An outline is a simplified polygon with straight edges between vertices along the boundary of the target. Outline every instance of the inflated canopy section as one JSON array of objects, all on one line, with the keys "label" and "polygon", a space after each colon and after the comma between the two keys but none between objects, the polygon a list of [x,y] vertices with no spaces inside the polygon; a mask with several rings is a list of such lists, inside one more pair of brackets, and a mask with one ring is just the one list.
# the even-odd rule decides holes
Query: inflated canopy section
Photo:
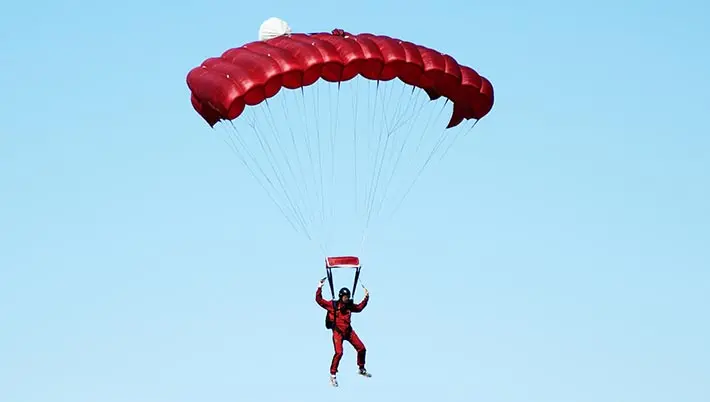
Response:
[{"label": "inflated canopy section", "polygon": [[[259,26],[257,41],[227,50],[220,56],[207,59],[186,75],[193,107],[210,126],[225,134],[225,141],[295,230],[321,249],[325,256],[358,256],[365,259],[364,246],[375,227],[396,213],[427,166],[443,159],[459,138],[465,137],[492,108],[494,97],[492,84],[472,68],[461,64],[452,56],[427,47],[387,36],[364,33],[354,35],[340,29],[318,33],[293,33],[289,24],[279,18],[269,18]],[[329,260],[328,268],[347,267],[359,269],[359,261]]]},{"label": "inflated canopy section", "polygon": [[296,89],[311,85],[321,79],[335,83],[346,82],[359,75],[369,80],[388,81],[396,78],[405,83],[424,90],[432,101],[444,96],[453,103],[453,110],[447,128],[455,127],[465,119],[482,119],[491,109],[494,102],[493,88],[490,82],[470,67],[459,64],[453,57],[423,46],[391,37],[364,33],[353,35],[337,28],[330,33],[290,33],[290,28],[278,20],[267,20],[260,30],[260,37],[265,39],[225,51],[220,57],[209,58],[188,73],[187,84],[192,92],[191,99],[194,108],[211,127],[221,120],[234,120],[242,114],[246,106],[256,105],[276,95],[282,88]]}]

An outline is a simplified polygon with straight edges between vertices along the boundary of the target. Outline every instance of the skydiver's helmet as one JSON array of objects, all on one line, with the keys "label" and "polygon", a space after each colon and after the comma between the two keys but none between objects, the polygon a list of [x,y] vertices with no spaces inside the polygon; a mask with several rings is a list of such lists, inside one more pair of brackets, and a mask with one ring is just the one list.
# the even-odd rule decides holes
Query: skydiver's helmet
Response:
[{"label": "skydiver's helmet", "polygon": [[339,298],[342,302],[343,298],[343,296],[347,296],[347,300],[345,301],[349,301],[351,296],[351,294],[348,288],[344,287],[340,289],[339,294]]}]

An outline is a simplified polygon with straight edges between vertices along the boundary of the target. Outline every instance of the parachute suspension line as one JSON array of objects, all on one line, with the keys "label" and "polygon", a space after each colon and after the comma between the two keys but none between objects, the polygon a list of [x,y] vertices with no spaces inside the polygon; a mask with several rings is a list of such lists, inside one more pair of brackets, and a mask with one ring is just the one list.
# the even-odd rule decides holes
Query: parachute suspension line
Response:
[{"label": "parachute suspension line", "polygon": [[[430,162],[432,158],[438,150],[446,137],[446,129],[444,129],[441,136],[434,149],[432,150],[422,166],[421,166],[416,175],[414,179],[409,186],[404,194],[401,198],[397,203],[395,207],[390,214],[390,218],[395,213],[403,203],[406,198],[411,191],[413,187],[420,177],[423,171]],[[466,133],[470,132],[477,123],[477,120],[466,132]],[[461,130],[458,134],[454,136],[454,141],[459,134],[460,136]],[[449,147],[453,144],[453,140]]]},{"label": "parachute suspension line", "polygon": [[266,108],[259,108],[265,116],[268,123],[271,128],[271,133],[287,167],[294,185],[297,189],[297,194],[295,195],[297,203],[295,204],[297,207],[300,219],[304,222],[304,225],[308,226],[304,214],[305,207],[303,204],[304,200],[303,191],[287,154],[280,139],[282,136],[277,124],[275,122],[268,99],[264,101]]},{"label": "parachute suspension line", "polygon": [[[396,148],[394,142],[397,138],[396,134],[400,127],[399,119],[402,118],[406,110],[415,103],[410,97],[407,103],[407,107],[402,111],[402,99],[405,93],[407,86],[403,84],[395,111],[392,126],[388,126],[387,138],[385,145],[385,149],[382,154],[373,191],[367,218],[367,227],[369,227],[370,220],[373,216],[373,212],[381,208],[375,206],[384,202],[386,192],[391,180],[395,173],[396,167],[396,163],[392,168],[390,179],[384,189],[384,193],[381,197],[377,197],[378,193],[377,189],[379,188],[381,181],[381,176],[388,147],[391,143],[390,151],[392,155],[396,152]],[[397,161],[402,154],[402,147],[397,155]],[[406,142],[407,135],[402,142]],[[392,85],[392,92],[395,90]],[[400,110],[403,115],[400,117]],[[386,160],[391,160],[391,156]],[[374,216],[378,216],[376,211]],[[392,137],[392,142],[389,141]],[[383,108],[383,114],[385,113]]]},{"label": "parachute suspension line", "polygon": [[[294,93],[295,103],[299,108],[297,112],[301,115],[303,124],[303,131],[298,134],[304,139],[304,146],[308,156],[308,168],[307,177],[314,178],[315,174],[314,162],[311,148],[309,123],[305,101],[304,88],[300,88],[301,102],[298,102],[298,95]],[[318,195],[316,183],[314,179],[311,189],[312,196],[317,203],[318,200]],[[316,221],[316,210],[314,208],[310,210],[310,218],[313,225]],[[309,197],[309,204],[314,205],[312,199]],[[283,108],[287,108],[286,104]],[[309,180],[307,183],[311,184]],[[301,111],[301,105],[303,108]]]},{"label": "parachute suspension line", "polygon": [[[464,124],[454,129],[432,130],[439,118],[452,104],[446,99],[439,108],[424,90],[397,80],[377,81],[358,76],[347,85],[339,82],[319,81],[314,85],[291,90],[284,89],[275,97],[267,99],[259,106],[247,107],[241,119],[230,123],[238,135],[230,136],[227,143],[278,208],[295,231],[304,233],[325,255],[343,240],[335,235],[341,228],[360,238],[360,252],[362,256],[376,217],[378,226],[383,223],[380,218],[391,218],[401,207],[427,167],[446,156],[461,135],[466,135],[475,125]],[[341,113],[340,99],[349,95],[352,112],[352,129],[349,112]],[[341,216],[341,211],[350,212],[351,208],[358,219],[352,222],[349,216]],[[366,95],[365,114],[360,109],[360,95]],[[327,94],[320,94],[322,85],[327,85]],[[353,133],[338,133],[341,127]],[[355,181],[351,184],[346,181],[350,178]],[[432,106],[428,112],[422,109]],[[275,111],[281,106],[282,113]]]},{"label": "parachute suspension line", "polygon": [[[286,120],[285,124],[290,132],[291,140],[294,147],[295,157],[295,162],[293,160],[289,161],[289,153],[286,149],[281,140],[279,140],[282,136],[275,121],[275,117],[267,100],[266,103],[272,125],[275,131],[275,137],[277,145],[286,163],[294,183],[298,190],[297,202],[299,200],[299,214],[302,220],[306,223],[310,230],[314,230],[313,225],[313,215],[311,211],[309,199],[308,185],[308,181],[303,173],[303,167],[301,163],[298,148],[296,144],[295,137],[286,113],[285,112]],[[298,171],[302,174],[299,176],[293,166],[294,162],[298,165]],[[284,140],[287,137],[283,136]],[[299,180],[300,177],[304,180]]]},{"label": "parachute suspension line", "polygon": [[[308,127],[306,123],[305,113],[300,113],[303,119],[306,132],[301,134],[305,137],[305,143],[307,147],[306,151],[311,162],[308,167],[312,174],[307,174],[303,165],[306,162],[300,156],[301,151],[296,140],[296,134],[292,126],[289,114],[289,108],[286,102],[286,97],[290,95],[294,100],[293,104],[300,106],[298,100],[298,96],[295,91],[284,91],[284,95],[280,97],[281,101],[281,109],[283,110],[286,124],[290,133],[291,141],[294,151],[295,156],[299,169],[301,178],[303,178],[304,197],[304,201],[307,206],[311,206],[311,208],[306,208],[306,212],[308,216],[312,226],[315,219],[315,212],[313,206],[313,201],[314,195],[312,194],[315,188],[308,178],[313,177],[313,166],[310,147]],[[309,235],[309,240],[313,243],[318,246],[321,251],[324,255],[327,253],[322,244],[318,242]]]},{"label": "parachute suspension line", "polygon": [[[326,100],[326,94],[328,102],[327,115],[328,126],[324,124],[322,128],[323,143],[318,145],[322,146],[321,155],[322,155],[321,172],[322,176],[324,193],[323,218],[323,241],[326,242],[330,231],[329,219],[330,213],[333,207],[332,193],[333,189],[330,185],[330,181],[328,175],[334,174],[329,168],[329,159],[332,155],[331,145],[332,135],[331,127],[333,115],[332,107],[330,102],[331,96],[331,84],[320,81],[318,87],[318,102],[316,108],[321,115],[325,114],[322,105]],[[326,116],[322,116],[322,120],[325,124]]]},{"label": "parachute suspension line", "polygon": [[[367,103],[367,109],[366,116],[373,116],[370,123],[370,127],[365,127],[366,131],[369,131],[370,135],[365,135],[367,146],[365,150],[366,152],[366,162],[364,174],[366,178],[368,175],[368,165],[370,165],[370,160],[372,153],[372,134],[374,131],[375,126],[374,111],[375,110],[379,94],[380,86],[380,81],[378,80],[375,84],[375,94],[372,102],[369,96],[366,97]],[[369,188],[366,179],[364,179],[362,185],[362,191],[358,191],[363,197],[364,202],[369,194]],[[361,245],[364,245],[364,240],[367,230],[363,221],[363,226],[361,227],[362,237]],[[358,207],[362,206],[364,208],[363,213],[366,213],[367,209],[366,205],[361,205],[359,196],[357,199]],[[367,80],[368,92],[369,93],[373,84],[371,80]],[[354,121],[355,125],[357,125],[357,121]],[[360,254],[362,254],[362,246],[361,248]],[[371,105],[372,107],[372,114],[371,111]],[[358,217],[360,214],[358,211]]]},{"label": "parachute suspension line", "polygon": [[[299,113],[302,117],[305,130],[304,136],[306,149],[308,154],[309,166],[309,177],[313,179],[313,192],[315,200],[313,201],[318,202],[318,198],[317,185],[315,178],[315,172],[313,156],[311,150],[309,124],[308,126],[307,110],[305,102],[305,92],[303,87],[300,88],[301,98],[300,106],[304,106],[302,112],[299,107]],[[311,220],[315,221],[315,217],[316,213],[315,208],[312,212]],[[299,104],[297,101],[296,104]]]},{"label": "parachute suspension line", "polygon": [[[360,255],[364,255],[364,249],[372,213],[372,206],[376,195],[383,164],[391,136],[396,129],[390,127],[387,118],[386,106],[389,104],[394,88],[393,81],[389,81],[389,93],[385,87],[385,95],[382,104],[382,112],[381,119],[380,130],[376,151],[374,156],[372,173],[369,186],[367,189],[367,198],[365,199],[366,217],[367,217],[363,228],[360,247]],[[372,120],[373,126],[379,113],[376,104],[373,107],[373,116]],[[384,149],[381,144],[386,129],[386,135]],[[381,84],[378,80],[378,89]],[[399,102],[396,111],[400,107]],[[375,100],[378,100],[376,95]],[[404,86],[402,93],[404,93]],[[370,153],[372,151],[370,146]]]},{"label": "parachute suspension line", "polygon": [[363,256],[364,256],[364,246],[366,241],[367,235],[367,231],[368,230],[364,229],[362,234],[360,247],[358,255]]},{"label": "parachute suspension line", "polygon": [[[355,80],[355,89],[353,98],[353,145],[354,183],[354,207],[355,215],[359,214],[358,189],[359,185],[357,157],[358,144],[357,137],[357,126],[358,96],[359,80]],[[350,85],[351,89],[353,85],[351,81]]]},{"label": "parachute suspension line", "polygon": [[[317,91],[315,96],[311,96],[315,117],[313,124],[317,133],[316,144],[312,144],[311,137],[309,113],[309,109],[306,103],[306,92],[313,91],[311,87],[300,87],[301,97],[301,103],[303,109],[301,113],[304,119],[304,124],[306,128],[306,132],[304,136],[310,164],[311,177],[313,180],[314,205],[312,219],[317,228],[320,248],[324,255],[327,254],[324,247],[323,238],[324,217],[323,212],[324,198],[322,176],[322,165],[320,147],[318,117],[318,111],[315,103],[319,93]],[[317,166],[314,154],[314,146],[317,147]],[[316,208],[317,204],[321,208]]]},{"label": "parachute suspension line", "polygon": [[[364,205],[361,205],[360,198],[360,194],[366,196],[368,188],[364,179],[360,187],[359,173],[359,169],[356,167],[356,181],[358,189],[357,192],[358,196],[355,200],[356,204],[356,215],[360,216],[360,212],[364,213]],[[379,91],[379,81],[377,81],[375,89],[374,102],[369,95],[365,97],[366,103],[366,107],[365,116],[370,116],[370,110],[371,104],[376,102]],[[365,156],[366,158],[365,163],[366,165],[364,175],[367,176],[367,166],[369,162],[371,151],[371,135],[365,135],[366,141]],[[366,230],[364,225],[360,228],[361,234],[360,250],[357,254],[362,256],[366,237]],[[367,93],[371,92],[372,80],[366,80],[367,88]],[[372,132],[374,128],[374,120],[369,128],[365,127],[366,132]],[[357,137],[354,131],[354,141],[357,151]],[[356,118],[353,123],[356,128],[359,123]],[[357,158],[355,158],[355,164],[357,167]],[[357,114],[357,105],[354,112]],[[358,83],[359,85],[359,79],[357,79]]]},{"label": "parachute suspension line", "polygon": [[464,132],[460,130],[459,129],[455,135],[454,135],[452,140],[446,148],[444,152],[442,154],[439,159],[439,162],[441,162],[447,154],[459,137],[464,137],[468,135],[473,129],[475,127],[479,120],[475,120],[471,127]]},{"label": "parachute suspension line", "polygon": [[[395,128],[398,121],[401,105],[402,96],[406,88],[403,84],[401,87],[400,95],[397,101],[396,107],[390,121],[391,125],[388,123],[388,130],[392,132],[394,131],[394,126]],[[390,94],[390,100],[393,96],[395,91],[395,84],[396,80],[392,80],[390,86],[391,87]]]},{"label": "parachute suspension line", "polygon": [[[376,197],[378,186],[379,188],[379,181],[387,152],[393,132],[390,128],[387,119],[387,113],[384,107],[391,102],[389,102],[392,91],[389,91],[388,98],[386,103],[383,102],[382,117],[384,123],[381,127],[380,138],[380,143],[382,139],[382,133],[386,131],[385,143],[381,153],[378,145],[378,153],[380,156],[379,161],[376,160],[375,169],[373,169],[373,179],[367,203],[368,207],[365,228],[367,231],[372,216],[372,212]],[[389,89],[393,89],[391,85]]]},{"label": "parachute suspension line", "polygon": [[[336,156],[336,141],[339,118],[339,109],[340,89],[341,83],[337,82],[336,90],[335,111],[335,117],[333,117],[333,112],[332,107],[329,109],[330,113],[329,128],[330,150],[329,154],[330,160],[330,189],[332,193],[337,195],[338,193],[335,187],[336,185],[336,168],[335,164]],[[327,226],[326,245],[328,245],[332,237],[333,230],[339,225],[331,224]],[[328,218],[332,224],[336,215],[335,206],[335,202],[330,202],[330,214]],[[332,90],[333,84],[328,85],[328,104],[332,106]]]},{"label": "parachute suspension line", "polygon": [[446,139],[447,135],[447,130],[445,127],[441,132],[438,140],[431,152],[429,154],[423,165],[419,171],[417,175],[417,177],[419,176],[424,169],[429,163],[432,158],[436,153]]},{"label": "parachute suspension line", "polygon": [[[318,211],[314,211],[314,217],[319,216],[321,221],[318,225],[319,237],[319,245],[324,257],[328,256],[327,241],[327,222],[326,218],[327,214],[326,207],[328,203],[328,193],[324,179],[325,172],[323,168],[324,164],[324,151],[322,147],[322,129],[320,125],[321,117],[321,90],[322,82],[316,82],[313,86],[308,86],[303,94],[310,92],[310,98],[313,111],[312,121],[315,129],[316,138],[315,143],[310,142],[317,150],[310,150],[317,158],[317,165],[313,163],[313,179],[317,194],[316,201],[313,208],[318,208]],[[304,114],[309,115],[309,111],[305,109],[306,103],[304,101]],[[311,138],[310,129],[307,136]]]},{"label": "parachute suspension line", "polygon": [[[386,87],[383,92],[385,92],[382,107],[381,122],[378,137],[376,152],[374,156],[373,166],[366,199],[365,202],[367,214],[367,218],[365,223],[364,230],[367,230],[369,226],[369,219],[371,212],[372,198],[373,200],[376,189],[376,178],[381,169],[381,165],[384,160],[384,154],[386,151],[389,140],[389,132],[386,132],[387,121],[385,108],[389,102],[389,97],[391,94],[391,90],[388,94]],[[373,119],[372,117],[373,126],[377,116],[379,114],[377,108],[373,108]],[[386,140],[383,150],[382,146],[383,136]]]},{"label": "parachute suspension line", "polygon": [[[428,128],[434,118],[434,110],[436,110],[432,108],[424,130],[422,130],[417,147],[415,152],[419,152],[420,149]],[[439,112],[436,116],[437,119],[443,112],[446,106],[446,101],[442,106]]]},{"label": "parachute suspension line", "polygon": [[[304,203],[307,205],[311,205],[309,183],[306,179],[307,175],[305,174],[298,147],[296,140],[296,136],[290,122],[290,118],[288,112],[288,108],[285,102],[285,96],[281,96],[281,108],[284,114],[285,120],[290,134],[291,142],[293,146],[294,153],[299,170],[300,177],[304,178],[303,185],[303,189]],[[311,223],[313,218],[311,209],[306,209],[305,213],[307,214]]]},{"label": "parachute suspension line", "polygon": [[[337,138],[339,138],[340,107],[341,89],[341,82],[338,82],[336,90],[336,108],[334,124],[333,131],[333,152],[331,156],[332,160],[331,160],[333,168],[333,179],[332,188],[335,188],[336,184],[341,180],[336,179],[335,175],[337,171],[335,166],[336,154],[338,154],[336,151]],[[345,153],[343,153],[342,159],[345,160]],[[335,225],[330,228],[334,229]],[[343,182],[346,180],[342,180]]]},{"label": "parachute suspension line", "polygon": [[293,201],[287,190],[286,183],[276,164],[273,150],[272,149],[268,142],[264,141],[264,138],[260,135],[260,131],[257,127],[256,122],[256,116],[250,115],[251,119],[244,119],[248,122],[247,124],[252,128],[261,148],[268,160],[277,182],[278,182],[281,187],[283,193],[290,206],[291,211],[295,215],[296,219],[303,229],[307,236],[310,236],[307,226],[295,203]]},{"label": "parachute suspension line", "polygon": [[322,160],[323,158],[321,146],[321,137],[320,126],[318,123],[320,120],[320,110],[319,106],[320,102],[320,85],[314,85],[316,93],[312,103],[315,116],[316,142],[317,142],[318,169],[318,173],[320,186],[320,210],[321,220],[320,224],[321,232],[321,242],[324,237],[323,233],[325,230],[325,209],[326,197],[323,178],[323,164]]},{"label": "parachute suspension line", "polygon": [[[371,116],[370,123],[371,123],[370,132],[368,135],[369,142],[368,153],[368,162],[369,162],[369,157],[372,156],[372,163],[367,164],[372,167],[372,174],[368,174],[370,177],[374,176],[375,167],[375,163],[377,159],[379,149],[379,145],[381,141],[382,126],[380,126],[379,134],[377,137],[377,142],[373,143],[374,135],[377,132],[376,127],[377,108],[379,99],[380,92],[382,89],[382,82],[378,80],[376,83],[376,90],[375,97],[373,104],[372,112],[368,111],[368,115]],[[365,206],[367,209],[367,202],[372,186],[372,178],[366,184],[366,191],[367,197],[365,200]],[[373,145],[375,146],[374,153],[373,152]]]},{"label": "parachute suspension line", "polygon": [[[300,88],[300,102],[295,91],[283,91],[293,93],[294,104],[298,106],[297,112],[301,114],[305,129],[305,133],[301,133],[304,138],[304,145],[308,154],[307,160],[309,167],[301,171],[308,170],[303,178],[307,188],[307,203],[310,207],[309,214],[311,221],[317,234],[317,243],[323,255],[327,256],[327,237],[325,232],[326,224],[325,212],[326,196],[323,179],[323,150],[320,143],[319,108],[317,104],[320,97],[319,85],[315,84],[316,93],[308,95],[311,100],[315,118],[311,119],[309,109],[305,100],[307,91],[313,91],[313,87]],[[315,144],[311,135],[311,120],[313,123],[317,134]],[[313,153],[317,152],[317,165]],[[291,142],[297,143],[294,138]],[[286,104],[283,109],[288,109]]]},{"label": "parachute suspension line", "polygon": [[[369,175],[370,177],[366,189],[366,197],[364,200],[365,211],[366,215],[369,214],[370,206],[369,206],[371,195],[373,190],[374,178],[376,174],[377,166],[377,162],[379,158],[380,148],[382,140],[382,134],[384,130],[384,124],[380,124],[380,129],[377,136],[377,141],[372,163],[372,169]],[[375,121],[377,120],[377,108],[375,104],[372,113],[372,128],[371,135],[374,134]],[[367,221],[364,225],[364,230],[368,229]],[[383,98],[383,108],[386,104]],[[380,87],[380,83],[378,80],[378,90]],[[370,154],[372,154],[372,148],[370,148]],[[384,96],[386,97],[386,88]]]},{"label": "parachute suspension line", "polygon": [[[392,120],[385,123],[387,130],[385,146],[380,158],[380,161],[376,163],[377,170],[373,186],[368,203],[368,212],[366,222],[366,228],[369,228],[372,218],[378,215],[379,205],[383,203],[386,197],[387,190],[393,176],[395,175],[397,166],[404,147],[399,147],[399,152],[397,152],[396,141],[401,136],[396,134],[406,123],[400,123],[408,110],[416,105],[416,101],[409,97],[405,108],[402,108],[402,99],[406,93],[407,85],[402,82],[400,94]],[[393,166],[389,166],[387,170],[391,169],[390,179],[386,180],[387,185],[382,194],[379,190],[382,183],[382,175],[385,164],[385,160],[390,161],[394,155],[397,155],[396,162]],[[410,135],[404,135],[402,142],[405,143]],[[394,91],[394,86],[391,86],[390,97]],[[410,118],[409,123],[413,124],[414,120]],[[387,115],[383,108],[384,119]]]},{"label": "parachute suspension line", "polygon": [[[409,119],[410,130],[405,137],[396,161],[390,176],[389,180],[387,180],[388,186],[392,181],[395,175],[395,169],[398,164],[402,154],[416,122],[417,121],[416,116],[419,116],[422,108],[427,105],[429,99],[422,99],[421,104],[418,110],[414,112],[412,118]],[[421,143],[423,142],[423,138],[426,134],[428,126],[430,125],[434,115],[434,109],[429,113],[429,118],[425,127],[421,132],[421,133],[417,150],[421,147]],[[366,225],[364,231],[368,230],[370,221],[372,217],[372,207],[370,199],[369,197],[368,200],[367,216],[368,216]],[[416,107],[416,102],[412,102],[410,98],[409,104],[412,105],[412,108]],[[412,87],[412,93],[414,93],[417,87]],[[384,195],[381,200],[382,204],[386,198]],[[425,92],[420,89],[421,93]],[[363,232],[363,237],[366,235]],[[387,187],[385,193],[387,192]]]},{"label": "parachute suspension line", "polygon": [[[403,127],[409,122],[410,126],[414,124],[415,119],[411,118],[405,121],[406,113],[411,107],[416,106],[416,102],[410,99],[407,103],[407,107],[401,112],[402,114],[400,118],[405,123],[400,123],[400,120],[397,120],[396,124],[392,129],[393,134]],[[402,145],[397,153],[397,157],[394,164],[389,180],[387,180],[387,185],[384,187],[386,192],[391,180],[394,175],[397,165],[401,157],[403,150],[408,138],[410,137],[409,133],[406,134],[402,136],[403,138]],[[399,100],[397,109],[398,114],[401,106],[401,99],[405,92],[406,86],[403,86],[402,93]],[[392,152],[394,153],[396,148]]]},{"label": "parachute suspension line", "polygon": [[[445,101],[437,114],[434,114],[435,109],[434,108],[430,111],[429,116],[424,127],[421,131],[415,152],[413,153],[417,155],[422,146],[422,144],[431,124],[433,120],[439,119],[444,110],[446,106],[446,102]],[[394,209],[395,212],[402,203],[417,181],[419,177],[422,173],[427,163],[425,162],[424,166],[421,167],[416,174],[409,187],[405,192],[401,200]],[[417,119],[413,119],[412,124],[410,127],[409,135],[413,131],[414,127],[414,123]],[[426,99],[422,106],[423,108],[426,103]],[[423,90],[420,92],[425,93]],[[393,211],[390,218],[394,213]],[[446,131],[444,129],[442,132]]]},{"label": "parachute suspension line", "polygon": [[[249,124],[253,131],[261,147],[261,148],[270,164],[275,177],[280,185],[285,197],[289,204],[298,222],[306,233],[309,233],[305,220],[301,214],[296,202],[294,202],[293,197],[286,186],[287,181],[283,174],[278,167],[275,154],[265,135],[261,135],[261,131],[257,126],[256,122],[257,120],[256,111],[250,116],[252,118]],[[262,108],[254,108],[261,110],[262,114],[264,113]]]},{"label": "parachute suspension line", "polygon": [[[375,96],[373,102],[373,106],[372,111],[373,115],[376,109],[379,95],[380,85],[380,80],[376,81]],[[368,157],[372,151],[372,144],[371,135],[368,135]],[[373,116],[370,126],[369,131],[371,133],[375,132],[375,120]],[[368,106],[368,115],[370,115],[370,110]]]},{"label": "parachute suspension line", "polygon": [[[409,129],[402,134],[402,143],[398,148],[393,145],[393,152],[396,156],[393,165],[389,174],[389,178],[385,179],[384,191],[375,210],[374,216],[378,216],[382,209],[388,194],[392,181],[396,174],[397,168],[404,152],[404,149],[408,141],[411,137],[411,133],[417,120],[414,116],[418,116],[421,109],[426,105],[426,101],[412,100],[410,97],[406,107],[402,112],[402,118],[405,123],[399,124],[392,130],[397,131],[409,125]],[[412,117],[407,120],[404,119],[410,109],[415,110],[418,103],[422,103],[418,111]],[[417,87],[412,86],[412,94]],[[403,86],[402,96],[406,87],[407,86]]]},{"label": "parachute suspension line", "polygon": [[[329,168],[330,178],[329,183],[326,187],[329,193],[334,192],[335,182],[335,159],[334,155],[335,149],[335,133],[333,130],[333,108],[329,107],[328,112],[329,116],[328,121],[328,142],[329,150],[327,155],[330,160],[330,170]],[[335,211],[334,203],[329,198],[328,211],[327,219],[332,221]],[[328,91],[328,105],[333,105],[333,96],[332,85],[327,85]],[[326,245],[330,240],[330,233],[331,235],[333,225],[326,225],[328,228],[326,236]],[[337,120],[338,115],[336,110],[335,120]]]},{"label": "parachute suspension line", "polygon": [[[231,135],[228,131],[227,135],[230,141],[227,143],[249,171],[254,179],[255,179],[264,190],[267,195],[281,212],[296,232],[300,232],[301,231],[286,212],[283,207],[269,191],[267,187],[255,172],[253,168],[247,163],[246,159],[234,140],[235,140],[235,137],[242,147],[243,151],[248,154],[248,155],[256,167],[260,172],[266,181],[277,194],[278,192],[274,184],[263,170],[256,160],[253,154],[246,145],[243,138],[239,133],[233,122],[229,120],[229,122],[233,129],[235,134]],[[309,233],[306,230],[305,235],[311,240]]]},{"label": "parachute suspension line", "polygon": [[[412,135],[411,135],[417,121],[415,116],[419,116],[421,109],[426,105],[426,101],[423,97],[418,102],[422,104],[416,110],[417,101],[413,102],[409,103],[414,111],[413,115],[405,125],[408,124],[409,128],[403,136],[403,140],[398,152],[391,172],[388,179],[387,179],[383,195],[379,206],[376,213],[376,217],[380,213],[382,209],[390,188],[390,186],[396,174],[396,170],[398,166],[407,144]],[[431,119],[431,115],[427,124],[427,128],[430,123]],[[412,91],[413,93],[415,88],[414,86]],[[424,92],[421,89],[420,92]],[[426,126],[424,131],[426,131]]]},{"label": "parachute suspension line", "polygon": [[[416,123],[420,127],[416,118],[409,119],[409,128],[408,133],[405,137],[394,162],[394,167],[393,167],[382,197],[379,204],[373,212],[374,216],[379,216],[382,211],[390,189],[390,185],[396,173],[396,168],[399,164],[402,155]],[[434,148],[424,162],[423,166],[416,173],[411,183],[402,196],[398,203],[388,216],[386,220],[390,220],[402,204],[411,190],[422,174],[424,169],[429,163],[433,154],[437,152],[443,142],[446,138],[447,130],[444,129]],[[425,127],[422,131],[417,146],[417,154],[423,143],[424,137],[428,131],[428,129],[434,119],[434,114],[435,108],[429,114]],[[413,116],[420,116],[420,110],[429,102],[428,96],[425,100],[422,96],[423,102]],[[448,99],[437,114],[436,119],[440,117],[448,103]],[[416,109],[416,102],[409,105]],[[415,88],[411,90],[414,92]]]},{"label": "parachute suspension line", "polygon": [[[328,244],[333,224],[331,216],[334,209],[333,194],[334,190],[331,185],[334,181],[331,177],[335,174],[330,167],[333,162],[332,155],[334,145],[333,140],[332,123],[333,119],[332,96],[332,84],[321,81],[319,86],[326,86],[321,90],[327,91],[328,113],[327,119],[328,125],[323,127],[324,133],[327,137],[324,136],[322,155],[323,155],[322,171],[324,184],[324,200],[325,202],[323,211],[323,241],[328,251]],[[323,93],[319,98],[317,110],[324,114],[322,108],[322,102],[326,101],[326,93]],[[326,122],[326,116],[323,116],[323,122]]]},{"label": "parachute suspension line", "polygon": [[[398,128],[400,121],[403,117],[404,113],[405,112],[401,110],[401,107],[402,99],[405,93],[406,89],[406,85],[402,85],[402,87],[399,98],[398,97],[397,107],[394,114],[394,123],[392,128],[392,132],[396,132]],[[411,104],[411,98],[410,101],[407,105]],[[399,115],[402,114],[401,116]]]},{"label": "parachute suspension line", "polygon": [[224,140],[233,152],[238,156],[241,161],[250,172],[252,176],[259,184],[266,193],[271,200],[277,207],[287,220],[294,230],[294,231],[299,232],[297,225],[295,225],[283,208],[274,198],[271,193],[269,193],[265,185],[258,178],[251,167],[247,164],[245,159],[240,153],[233,141]]}]

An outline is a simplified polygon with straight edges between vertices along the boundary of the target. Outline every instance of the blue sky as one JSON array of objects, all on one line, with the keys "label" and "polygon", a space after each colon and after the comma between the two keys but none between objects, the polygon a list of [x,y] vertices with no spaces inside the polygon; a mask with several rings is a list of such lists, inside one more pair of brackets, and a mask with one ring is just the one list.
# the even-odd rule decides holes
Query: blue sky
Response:
[{"label": "blue sky", "polygon": [[[0,400],[11,402],[132,402],[369,400],[525,402],[697,402],[710,400],[710,326],[706,317],[710,294],[710,125],[703,113],[710,110],[707,4],[699,1],[558,2],[366,1],[355,3],[273,1],[243,5],[225,1],[145,2],[129,1],[108,4],[74,1],[7,4],[0,15],[0,86],[4,92],[0,135]],[[192,110],[184,75],[204,59],[255,39],[260,22],[271,16],[283,17],[297,31],[345,30],[386,34],[441,49],[491,79],[497,93],[494,109],[435,166],[428,169],[396,215],[369,235],[362,276],[372,295],[371,303],[353,324],[368,348],[369,381],[355,377],[355,353],[347,346],[336,391],[326,385],[332,345],[312,293],[323,274],[322,255],[294,231],[222,141]]]}]

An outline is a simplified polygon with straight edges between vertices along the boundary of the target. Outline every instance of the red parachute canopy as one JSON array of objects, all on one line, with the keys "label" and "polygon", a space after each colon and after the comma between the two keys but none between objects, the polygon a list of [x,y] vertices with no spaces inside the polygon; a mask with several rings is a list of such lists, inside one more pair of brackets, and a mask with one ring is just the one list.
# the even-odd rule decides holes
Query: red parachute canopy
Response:
[{"label": "red parachute canopy", "polygon": [[455,127],[465,119],[481,119],[491,110],[494,100],[493,88],[490,82],[470,67],[461,65],[452,57],[429,48],[386,36],[367,34],[352,35],[337,28],[331,33],[293,34],[275,37],[265,41],[252,42],[225,52],[219,57],[208,59],[187,74],[187,84],[191,91],[191,102],[196,111],[212,126],[221,120],[231,120],[239,117],[247,105],[256,105],[276,95],[282,88],[295,89],[311,85],[320,79],[336,83],[348,81],[359,75],[371,80],[387,81],[396,78],[407,84],[423,89],[433,101],[443,96],[453,102],[453,111],[447,128]]}]

